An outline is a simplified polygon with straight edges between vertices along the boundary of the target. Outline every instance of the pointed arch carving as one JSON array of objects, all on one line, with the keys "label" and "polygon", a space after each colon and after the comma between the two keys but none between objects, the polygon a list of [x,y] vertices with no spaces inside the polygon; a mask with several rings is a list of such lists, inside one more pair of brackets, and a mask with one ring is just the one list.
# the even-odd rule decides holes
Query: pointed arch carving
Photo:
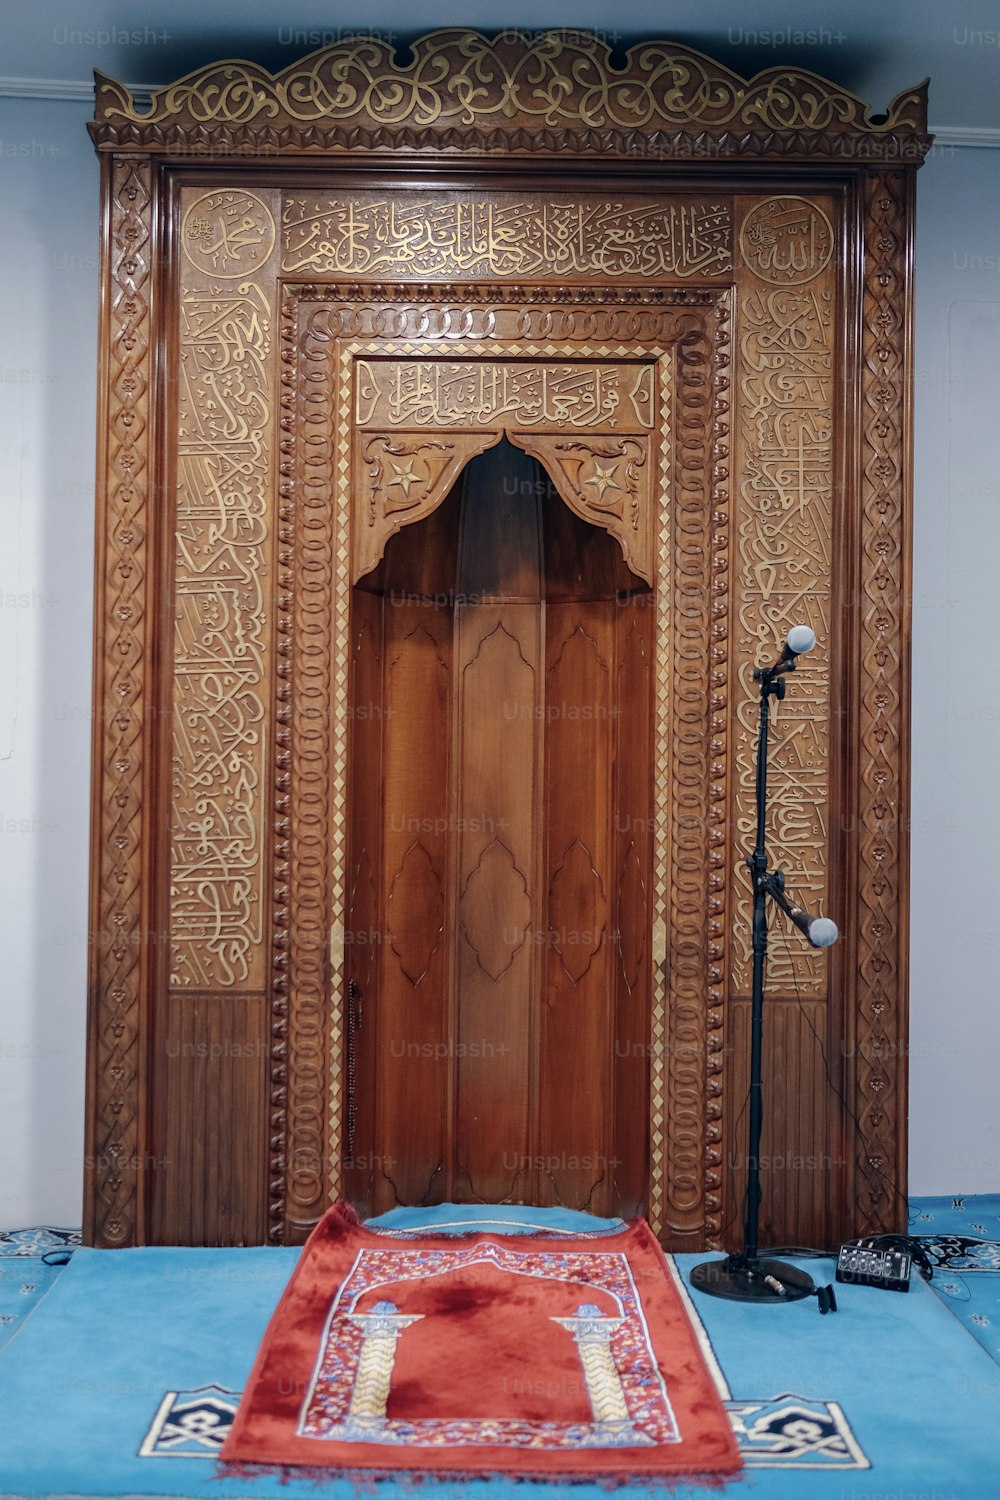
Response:
[{"label": "pointed arch carving", "polygon": [[390,537],[403,527],[425,519],[444,501],[468,462],[499,442],[503,433],[486,431],[470,434],[361,433],[357,438],[360,509],[365,521],[355,529],[352,582],[372,571],[381,560]]}]

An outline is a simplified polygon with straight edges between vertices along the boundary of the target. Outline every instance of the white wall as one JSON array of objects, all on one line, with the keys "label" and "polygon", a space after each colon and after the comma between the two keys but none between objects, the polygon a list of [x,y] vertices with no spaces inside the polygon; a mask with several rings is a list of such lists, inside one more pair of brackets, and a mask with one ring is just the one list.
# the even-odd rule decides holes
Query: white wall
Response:
[{"label": "white wall", "polygon": [[[80,1222],[82,1155],[96,326],[98,168],[84,128],[88,105],[0,99],[0,712],[0,1226]],[[914,583],[911,1067],[911,1186],[916,1193],[1000,1190],[1000,1138],[994,1094],[1000,1059],[1000,918],[996,910],[1000,801],[993,774],[1000,749],[1000,677],[989,641],[1000,555],[1000,150],[937,150],[918,177],[917,316],[917,460]],[[884,106],[893,89],[940,70],[950,125],[999,125],[1000,52],[957,40],[963,26],[989,26],[989,10],[975,0],[935,20],[940,46],[921,49],[914,29],[924,6],[905,8],[914,25],[899,33],[898,59],[886,13],[847,1],[816,10],[815,25],[839,13],[852,28],[846,42],[817,53],[808,65],[836,76]],[[685,7],[687,28],[635,3],[617,24],[650,33],[669,32],[711,51],[713,27],[728,62],[741,67],[727,15],[712,1]],[[216,35],[204,56],[185,59],[160,51],[85,58],[119,77],[167,79],[204,60],[253,50]],[[20,71],[66,78],[82,61],[44,36]],[[787,6],[761,2],[752,8],[758,27],[790,25]],[[469,7],[461,17],[407,15],[408,31],[477,20]],[[574,10],[574,24],[602,26],[597,5]],[[865,9],[882,30],[870,44],[863,30]],[[143,26],[158,6],[139,5],[130,24]],[[746,55],[748,74],[779,54]],[[321,16],[304,7],[302,25],[331,24]],[[244,12],[227,29],[238,40],[247,24]],[[508,10],[485,29],[523,19]]]},{"label": "white wall", "polygon": [[89,786],[98,222],[98,172],[85,128],[87,105],[0,99],[0,622],[0,1189],[0,1226],[79,1223],[81,1192]]},{"label": "white wall", "polygon": [[941,1194],[1000,1191],[1000,811],[1000,655],[995,638],[1000,607],[1000,150],[935,150],[918,175],[916,271],[916,374],[913,673],[910,1126],[910,1191]]}]

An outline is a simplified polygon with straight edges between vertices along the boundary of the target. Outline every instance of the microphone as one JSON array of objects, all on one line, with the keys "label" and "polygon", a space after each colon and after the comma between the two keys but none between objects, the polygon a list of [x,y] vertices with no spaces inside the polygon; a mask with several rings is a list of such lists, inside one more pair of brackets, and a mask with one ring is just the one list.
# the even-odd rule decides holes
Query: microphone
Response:
[{"label": "microphone", "polygon": [[797,657],[815,648],[816,642],[815,632],[807,625],[795,625],[789,629],[781,655],[772,667],[765,669],[754,669],[754,679],[758,681],[768,679],[794,669]]},{"label": "microphone", "polygon": [[[758,876],[757,888],[766,890],[785,914],[815,948],[831,947],[839,938],[839,929],[831,918],[814,916],[803,908],[791,903],[785,893],[783,872],[777,870]],[[753,855],[747,862],[753,870]]]},{"label": "microphone", "polygon": [[836,923],[828,917],[815,917],[800,907],[790,905],[785,908],[788,916],[797,928],[804,934],[811,946],[818,948],[830,947],[838,940],[839,932]]},{"label": "microphone", "polygon": [[808,625],[794,625],[788,632],[782,654],[782,660],[790,660],[799,655],[806,653],[815,647],[817,638],[814,631]]}]

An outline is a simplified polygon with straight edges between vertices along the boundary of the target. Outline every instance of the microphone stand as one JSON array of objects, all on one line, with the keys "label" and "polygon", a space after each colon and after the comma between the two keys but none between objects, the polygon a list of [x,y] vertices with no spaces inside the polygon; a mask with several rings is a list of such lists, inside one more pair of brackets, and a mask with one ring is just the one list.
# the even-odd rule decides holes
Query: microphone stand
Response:
[{"label": "microphone stand", "polygon": [[772,696],[781,702],[785,695],[785,673],[795,669],[796,655],[788,647],[773,667],[754,670],[754,680],[760,683],[760,708],[756,772],[756,839],[753,852],[747,859],[753,885],[751,1046],[748,1141],[748,1175],[743,1250],[720,1260],[702,1262],[691,1269],[690,1282],[698,1290],[724,1299],[760,1303],[792,1302],[818,1292],[811,1277],[795,1267],[773,1259],[762,1259],[758,1252],[760,1197],[760,1147],[763,1118],[761,1078],[763,1002],[767,945],[767,899],[770,895],[788,915],[792,910],[784,895],[784,876],[780,870],[769,871],[765,843],[769,722],[769,701]]}]

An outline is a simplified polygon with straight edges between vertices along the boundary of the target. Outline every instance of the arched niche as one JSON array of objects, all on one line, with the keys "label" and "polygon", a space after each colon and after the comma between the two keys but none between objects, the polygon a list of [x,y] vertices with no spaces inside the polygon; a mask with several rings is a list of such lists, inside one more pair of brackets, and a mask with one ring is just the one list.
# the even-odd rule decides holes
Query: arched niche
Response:
[{"label": "arched niche", "polygon": [[646,1211],[648,1166],[646,1045],[651,995],[649,828],[653,818],[653,595],[626,566],[617,540],[570,509],[539,461],[503,438],[469,461],[437,507],[388,538],[381,562],[352,589],[348,802],[352,809],[345,965],[350,993],[345,1178],[355,1202],[373,1212],[411,1201],[551,1202],[626,1216]]}]

